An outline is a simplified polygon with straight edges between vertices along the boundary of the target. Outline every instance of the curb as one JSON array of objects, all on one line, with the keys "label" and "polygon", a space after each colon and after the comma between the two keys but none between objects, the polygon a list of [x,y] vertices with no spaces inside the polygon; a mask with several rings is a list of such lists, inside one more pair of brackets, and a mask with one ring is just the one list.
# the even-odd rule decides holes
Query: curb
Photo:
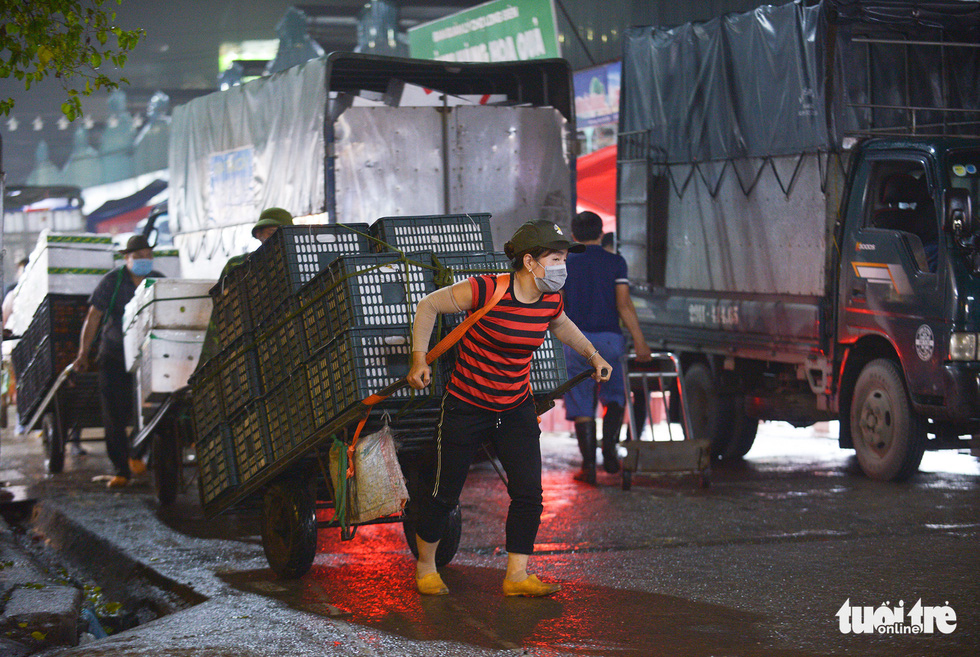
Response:
[{"label": "curb", "polygon": [[78,640],[77,630],[83,591],[43,573],[26,550],[20,545],[13,531],[4,520],[0,520],[0,618],[0,648],[4,654],[25,655],[54,646],[75,646]]}]

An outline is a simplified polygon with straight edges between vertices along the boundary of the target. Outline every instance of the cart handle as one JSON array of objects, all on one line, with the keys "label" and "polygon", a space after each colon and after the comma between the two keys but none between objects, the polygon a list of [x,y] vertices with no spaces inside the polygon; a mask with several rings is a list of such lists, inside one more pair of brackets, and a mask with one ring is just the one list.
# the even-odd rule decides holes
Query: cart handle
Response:
[{"label": "cart handle", "polygon": [[51,400],[65,380],[66,380],[73,370],[73,364],[69,364],[59,375],[49,391],[42,400],[37,409],[24,428],[25,433],[32,430],[45,412]]},{"label": "cart handle", "polygon": [[[535,411],[538,416],[542,415],[555,406],[555,401],[580,383],[594,374],[594,370],[585,370],[580,373],[549,393],[543,395],[535,400]],[[608,372],[607,368],[602,368],[600,372],[601,376],[606,376]]]}]

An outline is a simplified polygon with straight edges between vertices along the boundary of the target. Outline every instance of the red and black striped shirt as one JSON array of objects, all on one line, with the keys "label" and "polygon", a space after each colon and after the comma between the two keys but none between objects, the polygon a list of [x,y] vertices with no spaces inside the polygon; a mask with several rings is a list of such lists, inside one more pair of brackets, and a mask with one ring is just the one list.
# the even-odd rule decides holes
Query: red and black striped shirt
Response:
[{"label": "red and black striped shirt", "polygon": [[[563,313],[563,299],[559,293],[545,293],[538,301],[528,304],[518,301],[514,295],[514,278],[512,274],[508,289],[497,304],[472,326],[458,343],[458,353],[456,365],[448,386],[448,392],[471,404],[493,411],[503,411],[516,407],[530,394],[529,377],[531,359],[534,351],[543,343],[549,323]],[[475,309],[484,306],[492,295],[496,285],[496,276],[470,277]]]}]

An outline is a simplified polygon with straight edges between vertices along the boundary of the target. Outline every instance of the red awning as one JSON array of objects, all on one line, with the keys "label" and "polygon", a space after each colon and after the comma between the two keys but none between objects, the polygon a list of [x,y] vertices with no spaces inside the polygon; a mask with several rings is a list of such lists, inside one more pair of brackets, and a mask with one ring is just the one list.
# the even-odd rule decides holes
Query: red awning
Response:
[{"label": "red awning", "polygon": [[616,165],[617,147],[612,145],[577,158],[577,212],[592,211],[602,217],[605,232],[615,232],[616,202]]}]

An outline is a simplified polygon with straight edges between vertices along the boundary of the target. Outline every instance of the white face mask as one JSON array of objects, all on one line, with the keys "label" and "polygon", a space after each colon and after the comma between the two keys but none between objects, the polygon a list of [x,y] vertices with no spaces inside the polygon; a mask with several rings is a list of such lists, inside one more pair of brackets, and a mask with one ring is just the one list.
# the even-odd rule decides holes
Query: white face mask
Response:
[{"label": "white face mask", "polygon": [[[558,292],[563,286],[567,277],[567,270],[565,264],[560,264],[549,266],[542,266],[545,272],[543,277],[534,277],[535,284],[541,292]],[[533,275],[533,270],[529,269]],[[541,267],[540,263],[535,262]]]}]

